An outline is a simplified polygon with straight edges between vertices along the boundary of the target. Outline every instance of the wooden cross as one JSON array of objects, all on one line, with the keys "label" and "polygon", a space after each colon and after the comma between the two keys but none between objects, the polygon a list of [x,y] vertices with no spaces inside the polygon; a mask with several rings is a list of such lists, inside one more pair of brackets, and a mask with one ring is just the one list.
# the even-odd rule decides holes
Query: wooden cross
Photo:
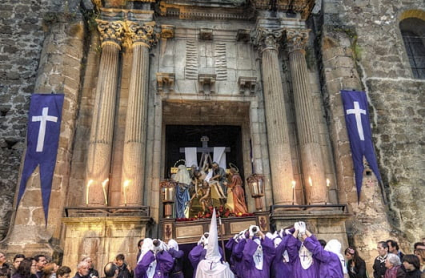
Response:
[{"label": "wooden cross", "polygon": [[[202,162],[205,161],[209,156],[211,159],[210,154],[210,153],[214,151],[214,148],[212,147],[208,147],[208,143],[209,139],[207,136],[202,136],[200,140],[202,143],[202,147],[197,147],[196,150],[197,153],[202,153],[200,162],[202,163],[198,166],[203,167]],[[226,147],[225,150],[225,152],[230,152],[231,150],[231,148],[230,147]],[[180,153],[185,153],[185,148],[180,148]]]}]

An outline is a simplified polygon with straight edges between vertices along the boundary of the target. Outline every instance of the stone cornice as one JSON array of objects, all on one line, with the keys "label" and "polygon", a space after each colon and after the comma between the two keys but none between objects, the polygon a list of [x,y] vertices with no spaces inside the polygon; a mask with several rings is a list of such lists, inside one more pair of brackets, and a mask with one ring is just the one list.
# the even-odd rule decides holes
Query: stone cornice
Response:
[{"label": "stone cornice", "polygon": [[145,46],[149,48],[156,44],[158,39],[158,34],[154,31],[155,22],[138,23],[130,21],[126,21],[126,27],[127,34],[130,40],[129,41],[132,48],[137,45],[141,45]]},{"label": "stone cornice", "polygon": [[307,29],[286,29],[286,40],[289,52],[301,51],[304,52],[304,49],[308,41],[309,30]]},{"label": "stone cornice", "polygon": [[106,21],[97,19],[96,21],[98,25],[98,29],[100,33],[100,36],[102,48],[105,44],[113,44],[117,46],[119,48],[121,48],[121,43],[123,39],[124,35],[124,31],[125,23],[121,21]]}]

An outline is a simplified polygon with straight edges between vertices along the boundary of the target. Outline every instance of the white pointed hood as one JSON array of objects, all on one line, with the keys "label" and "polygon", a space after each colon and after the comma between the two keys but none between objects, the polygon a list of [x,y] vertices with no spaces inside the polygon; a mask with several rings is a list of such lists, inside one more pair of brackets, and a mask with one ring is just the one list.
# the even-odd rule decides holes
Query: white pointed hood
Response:
[{"label": "white pointed hood", "polygon": [[221,256],[219,252],[218,240],[217,225],[216,216],[216,212],[214,208],[213,213],[213,215],[212,215],[210,227],[208,239],[207,251],[205,259],[208,260],[215,262],[219,262],[221,260]]}]

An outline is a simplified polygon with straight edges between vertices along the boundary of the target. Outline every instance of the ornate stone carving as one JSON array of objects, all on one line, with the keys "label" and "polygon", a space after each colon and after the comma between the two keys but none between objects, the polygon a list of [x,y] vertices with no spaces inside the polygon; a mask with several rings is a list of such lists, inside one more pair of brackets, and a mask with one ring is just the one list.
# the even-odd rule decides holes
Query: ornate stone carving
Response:
[{"label": "ornate stone carving", "polygon": [[114,44],[121,48],[121,44],[124,34],[124,22],[118,21],[111,21],[113,22],[96,19],[96,21],[98,25],[98,29],[100,33],[101,45],[108,44]]},{"label": "ornate stone carving", "polygon": [[245,94],[245,92],[249,92],[250,94],[254,94],[255,92],[256,85],[257,81],[257,77],[248,77],[240,76],[238,80],[238,84],[240,89],[240,93],[243,94]]},{"label": "ornate stone carving", "polygon": [[283,29],[272,29],[260,27],[255,30],[253,35],[252,37],[253,43],[263,51],[267,49],[278,50],[283,33]]},{"label": "ornate stone carving", "polygon": [[199,34],[199,36],[200,40],[213,40],[213,30],[209,28],[201,28]]},{"label": "ornate stone carving", "polygon": [[164,89],[169,91],[170,93],[175,91],[174,90],[175,74],[173,73],[164,73],[158,72],[157,74],[156,72],[157,80],[157,89],[158,93],[163,93],[164,91]]},{"label": "ornate stone carving", "polygon": [[[198,79],[199,82],[201,86],[199,92],[200,93],[204,94],[215,93],[215,86],[216,78],[216,74],[199,74]],[[209,86],[209,91],[208,89]]]},{"label": "ornate stone carving", "polygon": [[171,25],[161,25],[161,38],[165,39],[169,39],[174,38],[175,26]]},{"label": "ornate stone carving", "polygon": [[141,24],[130,21],[126,21],[127,26],[127,30],[128,34],[131,39],[133,47],[135,45],[143,45],[148,47],[149,48],[156,44],[157,42],[157,37],[158,37],[154,30],[155,22],[149,22]]},{"label": "ornate stone carving", "polygon": [[300,51],[304,52],[304,49],[308,40],[308,36],[309,30],[303,29],[287,29],[286,32],[286,36],[288,48],[289,53],[290,52],[296,51]]}]

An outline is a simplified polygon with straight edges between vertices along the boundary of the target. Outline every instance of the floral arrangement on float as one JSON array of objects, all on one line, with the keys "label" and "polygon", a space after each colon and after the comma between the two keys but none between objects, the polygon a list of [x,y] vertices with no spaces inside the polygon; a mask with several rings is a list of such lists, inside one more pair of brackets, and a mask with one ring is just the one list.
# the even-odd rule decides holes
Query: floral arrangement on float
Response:
[{"label": "floral arrangement on float", "polygon": [[[221,205],[221,206],[215,208],[216,210],[216,214],[217,218],[219,217],[223,218],[236,217],[243,217],[254,216],[254,214],[252,213],[239,213],[237,214],[233,212],[228,208],[225,208],[225,207]],[[207,219],[212,217],[214,207],[209,205],[208,210],[207,210],[203,212],[199,212],[196,216],[189,218],[177,218],[176,221],[195,221],[201,219]]]}]

